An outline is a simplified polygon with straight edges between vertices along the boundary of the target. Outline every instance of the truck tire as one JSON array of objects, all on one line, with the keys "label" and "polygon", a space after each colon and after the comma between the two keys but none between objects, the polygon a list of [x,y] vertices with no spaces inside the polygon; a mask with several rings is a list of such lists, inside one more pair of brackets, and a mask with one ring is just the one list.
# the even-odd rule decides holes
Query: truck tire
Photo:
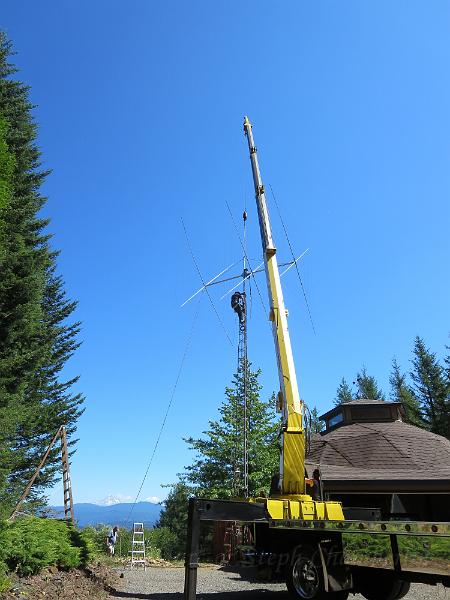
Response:
[{"label": "truck tire", "polygon": [[410,588],[410,582],[405,581],[401,581],[401,588],[395,598],[395,600],[399,600],[405,596],[409,592]]},{"label": "truck tire", "polygon": [[292,555],[288,564],[286,574],[286,584],[289,592],[292,598],[306,600],[325,600],[328,595],[325,591],[323,573],[322,567],[317,549],[311,546],[304,545],[296,549]]},{"label": "truck tire", "polygon": [[386,576],[370,577],[364,579],[364,583],[358,586],[358,591],[368,600],[399,600],[407,594],[410,588],[410,582],[400,580],[394,576],[386,574]]},{"label": "truck tire", "polygon": [[312,546],[300,546],[292,555],[286,573],[286,584],[291,597],[295,599],[310,600],[347,600],[349,593],[348,591],[333,592],[333,593],[325,591],[324,579],[322,566],[317,548]]}]

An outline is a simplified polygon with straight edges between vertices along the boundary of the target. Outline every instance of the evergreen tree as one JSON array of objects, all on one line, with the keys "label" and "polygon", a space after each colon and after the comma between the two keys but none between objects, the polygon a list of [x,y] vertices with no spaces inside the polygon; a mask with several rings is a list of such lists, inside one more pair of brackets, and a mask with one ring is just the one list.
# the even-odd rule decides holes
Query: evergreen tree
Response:
[{"label": "evergreen tree", "polygon": [[445,371],[447,382],[450,386],[450,346],[446,346],[447,351],[449,351],[449,352],[444,359],[445,365]]},{"label": "evergreen tree", "polygon": [[324,423],[319,418],[319,414],[316,406],[315,408],[315,405],[311,411],[311,433],[320,433],[324,428]]},{"label": "evergreen tree", "polygon": [[411,373],[411,377],[413,381],[415,394],[420,404],[424,421],[427,427],[434,433],[450,438],[450,386],[443,367],[439,363],[434,353],[427,349],[423,340],[418,335],[415,340],[413,353],[414,357],[412,362],[413,366]]},{"label": "evergreen tree", "polygon": [[345,378],[343,377],[337,389],[336,396],[334,402],[335,406],[352,401],[354,398],[350,387]]},{"label": "evergreen tree", "polygon": [[419,427],[426,427],[421,415],[420,404],[411,388],[406,384],[406,375],[401,372],[400,367],[396,359],[394,357],[392,364],[392,371],[389,379],[391,387],[391,400],[395,402],[400,402],[403,404],[406,414],[406,422]]},{"label": "evergreen tree", "polygon": [[[6,162],[1,159],[0,224],[0,442],[2,461],[0,475],[0,504],[4,513],[14,504],[37,465],[47,445],[61,424],[65,424],[69,432],[73,432],[83,398],[78,394],[73,395],[70,389],[75,380],[64,382],[58,381],[61,369],[77,346],[78,324],[68,324],[68,320],[76,305],[65,298],[62,281],[55,273],[56,253],[49,247],[48,221],[38,216],[46,200],[40,193],[40,187],[48,173],[40,169],[40,153],[36,145],[36,126],[32,118],[27,86],[13,78],[16,69],[8,63],[12,45],[0,31],[0,153]],[[44,487],[53,481],[58,452],[54,451],[33,490],[34,498],[39,497]]]},{"label": "evergreen tree", "polygon": [[356,380],[357,390],[357,398],[362,398],[376,400],[380,400],[384,401],[385,397],[383,393],[378,386],[376,380],[373,376],[369,376],[364,366],[357,374]]},{"label": "evergreen tree", "polygon": [[[5,214],[11,202],[12,194],[12,178],[14,170],[14,157],[9,151],[6,141],[7,130],[8,126],[6,121],[0,117],[0,264],[3,264],[5,257],[5,228],[6,230]],[[12,459],[12,452],[6,441],[14,429],[15,420],[14,409],[6,400],[3,388],[3,380],[1,370],[1,358],[0,361],[0,422],[1,426],[0,431],[0,491],[5,488],[9,471],[8,466]]]},{"label": "evergreen tree", "polygon": [[236,490],[236,481],[242,473],[243,465],[243,424],[244,420],[243,405],[244,368],[247,368],[247,377],[248,451],[249,489],[250,496],[258,494],[260,490],[269,491],[272,476],[279,468],[278,425],[275,421],[275,400],[273,396],[267,403],[260,399],[261,386],[258,381],[259,371],[252,371],[250,363],[241,363],[234,377],[232,387],[225,389],[226,398],[219,409],[220,415],[219,420],[209,422],[209,429],[203,433],[205,437],[198,439],[189,438],[185,440],[197,454],[193,464],[187,467],[186,482],[196,489],[196,494],[203,495],[213,498],[229,498],[243,491]]},{"label": "evergreen tree", "polygon": [[163,504],[163,508],[158,521],[155,526],[158,528],[167,527],[176,537],[176,542],[172,552],[176,556],[183,556],[185,552],[186,548],[187,522],[188,518],[188,501],[192,495],[192,490],[184,481],[180,481],[170,487],[172,488]]}]

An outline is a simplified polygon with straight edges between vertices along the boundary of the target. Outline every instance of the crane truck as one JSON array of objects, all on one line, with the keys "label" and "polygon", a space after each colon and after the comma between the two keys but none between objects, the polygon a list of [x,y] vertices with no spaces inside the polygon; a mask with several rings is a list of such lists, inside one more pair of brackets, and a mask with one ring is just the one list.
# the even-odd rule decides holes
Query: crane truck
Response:
[{"label": "crane truck", "polygon": [[[312,493],[311,482],[305,476],[305,444],[304,407],[300,398],[279,272],[264,188],[250,121],[245,116],[244,129],[250,156],[270,307],[269,318],[271,323],[276,355],[280,387],[277,399],[277,407],[282,414],[280,470],[269,496],[230,500],[192,498],[189,502],[187,544],[185,566],[185,600],[195,600],[199,551],[200,525],[202,521],[221,521],[238,522],[253,528],[252,552],[245,555],[255,565],[267,567],[278,577],[282,576],[292,597],[310,600],[345,600],[351,592],[360,593],[368,600],[396,600],[407,595],[411,581],[450,586],[450,522],[388,521],[374,520],[374,511],[360,509],[357,515],[344,509],[340,502],[325,500]],[[405,569],[402,563],[403,539],[417,540],[421,548],[429,548],[438,543],[441,560],[438,568]],[[346,551],[349,540],[354,541],[355,537],[368,543],[373,539],[388,543],[388,560],[381,565],[349,560]]]}]

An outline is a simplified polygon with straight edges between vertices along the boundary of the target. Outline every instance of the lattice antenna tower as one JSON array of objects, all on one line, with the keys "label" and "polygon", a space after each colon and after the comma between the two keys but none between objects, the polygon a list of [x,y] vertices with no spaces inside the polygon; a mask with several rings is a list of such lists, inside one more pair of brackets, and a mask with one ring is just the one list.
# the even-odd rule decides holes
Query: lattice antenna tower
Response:
[{"label": "lattice antenna tower", "polygon": [[[238,367],[237,371],[242,374],[242,393],[238,401],[235,421],[236,433],[236,449],[242,448],[242,457],[235,457],[233,466],[234,478],[234,491],[235,495],[240,495],[248,499],[249,493],[248,470],[248,445],[249,435],[248,402],[248,355],[247,332],[247,307],[246,284],[249,273],[247,269],[245,245],[246,237],[246,226],[247,214],[244,210],[243,217],[243,226],[244,230],[243,239],[244,248],[243,255],[242,291],[238,291],[234,292],[231,298],[231,307],[236,313],[238,317],[239,338],[238,339]],[[242,419],[240,422],[240,415],[242,415]]]}]

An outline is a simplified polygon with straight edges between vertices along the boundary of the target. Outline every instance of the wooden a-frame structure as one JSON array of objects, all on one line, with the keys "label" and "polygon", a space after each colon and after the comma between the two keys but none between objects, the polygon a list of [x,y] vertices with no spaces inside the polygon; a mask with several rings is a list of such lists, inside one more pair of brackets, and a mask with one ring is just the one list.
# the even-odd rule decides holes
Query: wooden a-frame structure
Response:
[{"label": "wooden a-frame structure", "polygon": [[68,524],[75,525],[73,501],[70,474],[70,470],[66,430],[64,426],[61,426],[50,443],[40,463],[26,487],[22,495],[16,505],[9,519],[14,520],[20,512],[20,508],[27,497],[41,470],[45,464],[50,453],[57,440],[61,439],[61,453],[63,480],[64,504],[64,512],[65,518]]}]

